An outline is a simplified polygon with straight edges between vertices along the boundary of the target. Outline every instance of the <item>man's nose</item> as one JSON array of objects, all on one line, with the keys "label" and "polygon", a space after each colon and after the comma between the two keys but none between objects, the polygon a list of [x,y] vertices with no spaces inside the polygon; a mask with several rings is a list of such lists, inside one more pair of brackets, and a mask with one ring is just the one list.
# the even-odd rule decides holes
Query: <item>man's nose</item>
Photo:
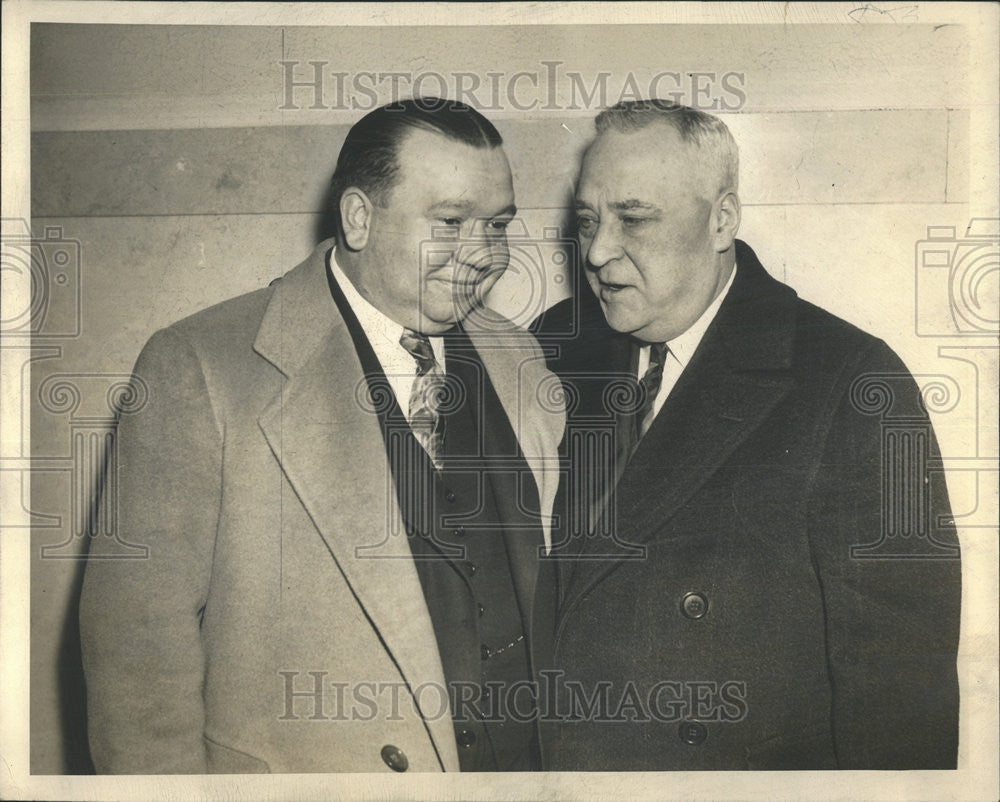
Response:
[{"label": "man's nose", "polygon": [[608,263],[620,257],[623,251],[615,233],[610,225],[603,223],[598,225],[597,230],[587,249],[586,256],[588,264],[594,268],[599,269]]}]

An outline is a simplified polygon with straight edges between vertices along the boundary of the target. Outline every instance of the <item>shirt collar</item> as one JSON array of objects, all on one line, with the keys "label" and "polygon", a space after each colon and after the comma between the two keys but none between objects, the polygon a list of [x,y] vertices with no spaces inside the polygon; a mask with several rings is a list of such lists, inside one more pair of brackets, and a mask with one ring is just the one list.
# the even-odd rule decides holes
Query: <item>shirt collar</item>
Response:
[{"label": "shirt collar", "polygon": [[[390,318],[364,298],[340,267],[335,256],[336,246],[329,251],[328,261],[331,272],[373,348],[384,363],[383,354],[394,353],[397,348],[406,353],[399,342],[405,328]],[[442,369],[444,368],[444,345],[442,336],[429,336],[437,360]],[[407,359],[412,360],[411,356],[407,353]]]}]

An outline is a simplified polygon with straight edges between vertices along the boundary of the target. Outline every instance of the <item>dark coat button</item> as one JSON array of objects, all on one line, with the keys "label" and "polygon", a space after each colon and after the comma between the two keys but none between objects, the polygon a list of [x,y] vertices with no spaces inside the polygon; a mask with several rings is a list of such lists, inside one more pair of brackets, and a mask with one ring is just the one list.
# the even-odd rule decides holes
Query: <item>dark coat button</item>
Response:
[{"label": "dark coat button", "polygon": [[681,602],[681,612],[687,617],[691,619],[700,619],[707,613],[708,607],[708,600],[703,594],[696,592],[690,592],[685,595]]},{"label": "dark coat button", "polygon": [[454,502],[456,498],[455,494],[452,490],[448,490],[445,494],[445,499],[449,502]]},{"label": "dark coat button", "polygon": [[460,526],[455,528],[452,533],[454,537],[463,537],[466,533],[465,527]]},{"label": "dark coat button", "polygon": [[706,725],[700,722],[690,721],[681,722],[679,729],[679,736],[684,743],[694,746],[698,746],[706,740],[708,733]]},{"label": "dark coat button", "polygon": [[476,744],[477,738],[475,732],[467,729],[461,729],[457,734],[457,742],[460,747],[467,748],[471,748]]},{"label": "dark coat button", "polygon": [[489,659],[491,655],[491,651],[489,647],[485,644],[481,644],[481,659],[485,661],[485,660]]},{"label": "dark coat button", "polygon": [[404,753],[394,745],[385,745],[381,750],[381,757],[388,767],[397,772],[405,772],[408,768],[408,760]]},{"label": "dark coat button", "polygon": [[477,570],[477,566],[471,561],[466,561],[465,567],[469,576],[474,576]]},{"label": "dark coat button", "polygon": [[477,608],[479,617],[482,617],[484,614],[486,609],[481,603],[477,603]]}]

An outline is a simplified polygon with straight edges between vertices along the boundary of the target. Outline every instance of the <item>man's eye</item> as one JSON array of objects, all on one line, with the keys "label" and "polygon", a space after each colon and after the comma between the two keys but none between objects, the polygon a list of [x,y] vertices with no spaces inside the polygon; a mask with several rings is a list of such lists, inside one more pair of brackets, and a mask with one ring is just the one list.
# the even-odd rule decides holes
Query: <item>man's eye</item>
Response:
[{"label": "man's eye", "polygon": [[580,216],[576,218],[576,228],[578,233],[585,235],[593,233],[597,226],[597,221],[592,218]]},{"label": "man's eye", "polygon": [[505,219],[498,220],[494,220],[490,221],[488,225],[492,230],[500,232],[504,231],[508,228],[510,221]]},{"label": "man's eye", "polygon": [[622,223],[628,226],[636,226],[641,224],[645,222],[647,218],[631,216],[623,216],[620,218]]},{"label": "man's eye", "polygon": [[441,222],[448,226],[461,226],[462,222],[461,218],[449,217],[441,218]]}]

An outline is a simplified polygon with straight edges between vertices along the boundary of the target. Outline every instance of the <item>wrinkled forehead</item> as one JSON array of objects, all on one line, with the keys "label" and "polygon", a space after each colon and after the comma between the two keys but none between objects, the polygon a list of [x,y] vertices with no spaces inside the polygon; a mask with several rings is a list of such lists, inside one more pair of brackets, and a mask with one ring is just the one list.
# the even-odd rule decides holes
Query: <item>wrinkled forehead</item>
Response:
[{"label": "wrinkled forehead", "polygon": [[715,185],[714,167],[695,143],[684,141],[674,127],[664,124],[654,123],[640,129],[626,132],[611,130],[599,134],[585,151],[577,184],[577,199],[589,203],[618,201],[627,198],[645,199],[653,202],[666,196],[673,199],[683,195],[706,197],[714,194]]}]

